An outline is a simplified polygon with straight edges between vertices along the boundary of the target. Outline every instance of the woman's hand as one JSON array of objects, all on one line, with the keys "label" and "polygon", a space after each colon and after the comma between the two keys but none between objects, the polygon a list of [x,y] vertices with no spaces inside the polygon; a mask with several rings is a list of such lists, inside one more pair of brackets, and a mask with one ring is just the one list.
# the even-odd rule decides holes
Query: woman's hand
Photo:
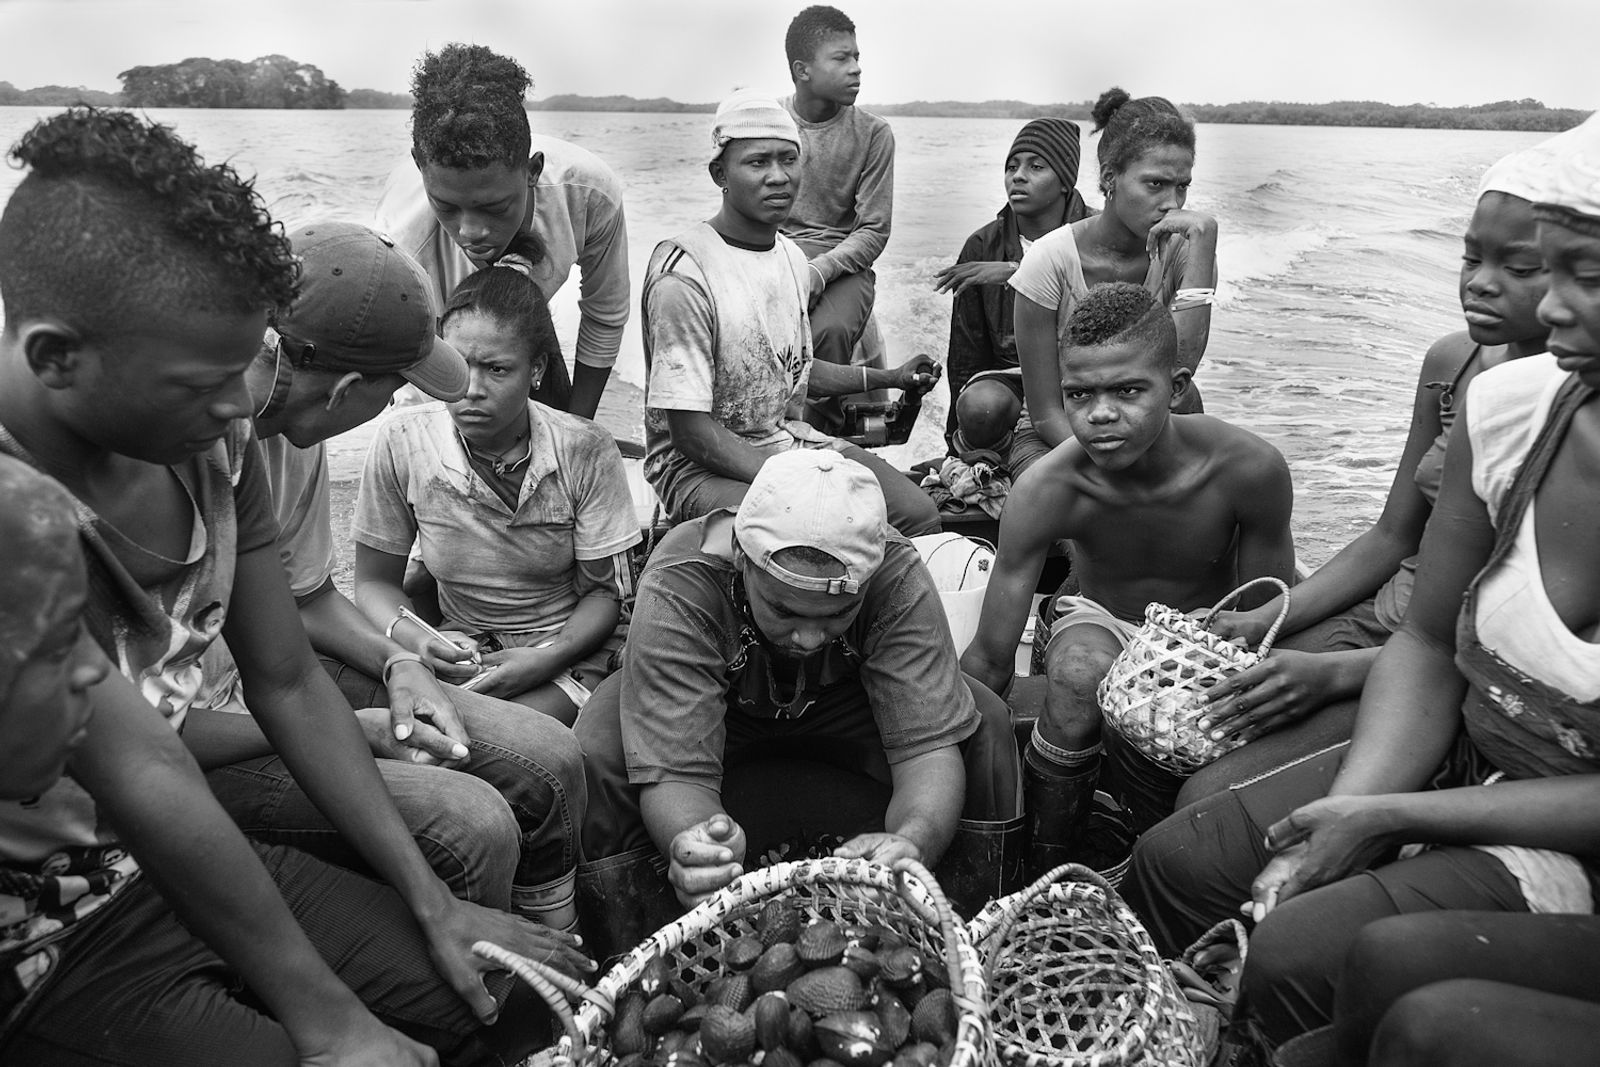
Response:
[{"label": "woman's hand", "polygon": [[1198,211],[1180,210],[1170,211],[1151,227],[1147,235],[1146,255],[1155,256],[1163,243],[1170,238],[1189,242],[1215,241],[1218,229],[1216,219]]},{"label": "woman's hand", "polygon": [[418,918],[437,971],[466,1002],[479,1021],[490,1025],[498,1018],[500,1007],[483,983],[484,974],[504,968],[473,953],[472,945],[484,939],[517,954],[552,967],[571,978],[586,982],[592,980],[596,965],[581,952],[581,940],[569,933],[553,930],[517,916],[451,897],[440,914]]},{"label": "woman's hand", "polygon": [[[1211,632],[1229,640],[1242,639],[1248,649],[1257,647],[1276,618],[1282,601],[1276,597],[1266,604],[1248,611],[1220,611],[1215,614],[1206,628]],[[1206,611],[1195,613],[1195,617],[1203,619]]]},{"label": "woman's hand", "polygon": [[424,634],[418,627],[409,626],[395,631],[395,640],[410,639],[402,642],[420,655],[436,676],[450,682],[460,683],[478,673],[478,665],[474,657],[478,656],[478,643],[464,632],[453,630],[440,632],[444,640]]},{"label": "woman's hand", "polygon": [[1211,687],[1205,698],[1208,709],[1198,724],[1214,741],[1235,738],[1249,741],[1300,720],[1343,694],[1339,682],[1340,672],[1332,654],[1309,653],[1285,649],[1271,651],[1265,659]]},{"label": "woman's hand", "polygon": [[546,645],[506,649],[483,656],[484,669],[487,673],[482,683],[474,687],[477,692],[504,699],[512,698],[546,683],[565,667],[564,654]]},{"label": "woman's hand", "polygon": [[1251,885],[1251,900],[1240,909],[1258,923],[1278,905],[1298,894],[1338,881],[1370,866],[1392,843],[1388,821],[1391,797],[1342,795],[1323,798],[1304,805],[1268,828],[1265,844],[1275,855]]},{"label": "woman's hand", "polygon": [[1002,285],[1008,282],[1018,269],[1018,263],[1006,261],[973,261],[953,264],[938,271],[935,277],[935,288],[937,292],[949,292],[954,296],[960,296],[962,292],[972,287],[986,285]]}]

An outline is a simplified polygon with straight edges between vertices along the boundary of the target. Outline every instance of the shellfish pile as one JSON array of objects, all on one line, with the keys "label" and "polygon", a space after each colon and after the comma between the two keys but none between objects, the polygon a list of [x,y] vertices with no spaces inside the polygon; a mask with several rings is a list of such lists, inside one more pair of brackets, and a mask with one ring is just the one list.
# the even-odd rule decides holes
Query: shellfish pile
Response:
[{"label": "shellfish pile", "polygon": [[768,900],[756,920],[754,933],[724,944],[720,956],[721,972],[695,990],[660,957],[650,962],[635,985],[619,1001],[609,1031],[610,1047],[621,1067],[880,1067],[948,1067],[953,1054],[958,1015],[943,961],[929,957],[887,926],[850,924],[821,919],[803,924],[800,910],[787,898]]}]

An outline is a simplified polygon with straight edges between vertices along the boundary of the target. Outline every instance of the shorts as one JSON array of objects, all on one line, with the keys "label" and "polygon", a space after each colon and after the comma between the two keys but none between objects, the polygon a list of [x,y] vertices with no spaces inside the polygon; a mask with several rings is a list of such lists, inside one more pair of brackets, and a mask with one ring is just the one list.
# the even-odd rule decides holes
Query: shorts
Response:
[{"label": "shorts", "polygon": [[1063,631],[1069,627],[1081,625],[1096,625],[1112,633],[1124,648],[1142,624],[1128,621],[1114,615],[1098,603],[1089,598],[1075,595],[1063,595],[1056,598],[1055,615],[1050,627],[1050,635],[1046,647]]}]

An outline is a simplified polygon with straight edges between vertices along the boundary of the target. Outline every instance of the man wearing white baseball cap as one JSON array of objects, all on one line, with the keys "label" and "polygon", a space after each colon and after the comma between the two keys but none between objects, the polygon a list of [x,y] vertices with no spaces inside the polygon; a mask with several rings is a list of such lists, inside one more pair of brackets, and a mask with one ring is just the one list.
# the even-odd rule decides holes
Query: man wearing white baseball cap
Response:
[{"label": "man wearing white baseball cap", "polygon": [[[489,871],[516,865],[510,881],[513,910],[566,930],[576,921],[571,901],[577,846],[574,827],[582,818],[581,751],[561,724],[496,699],[439,683],[429,660],[457,660],[466,653],[435,640],[419,655],[388,636],[335,587],[329,478],[323,441],[376,417],[407,380],[438,400],[458,400],[468,389],[465,359],[435,333],[427,276],[390,238],[356,223],[317,220],[288,232],[301,272],[297,298],[274,317],[246,380],[256,411],[254,421],[280,532],[279,547],[307,637],[355,711],[402,818],[440,874],[459,892]],[[335,837],[331,825],[297,784],[264,736],[240,736],[236,758],[207,777],[226,810],[258,837],[291,841],[315,851],[317,839]],[[237,671],[219,640],[205,660],[210,708],[234,711],[245,707]],[[513,825],[520,846],[512,858],[492,855]],[[236,733],[249,735],[248,723],[235,721]]]},{"label": "man wearing white baseball cap", "polygon": [[[890,528],[879,484],[865,467],[830,450],[795,449],[766,460],[737,511],[723,510],[678,526],[659,543],[641,579],[623,668],[599,687],[575,727],[584,751],[590,803],[578,884],[587,940],[601,954],[624,951],[682,904],[692,904],[733,880],[745,867],[747,842],[737,817],[723,803],[724,770],[762,756],[812,760],[889,786],[888,805],[850,826],[850,814],[828,811],[840,824],[815,828],[847,836],[835,854],[889,863],[906,856],[936,865],[951,895],[970,910],[1021,875],[1020,769],[1006,706],[994,693],[962,675],[940,598],[915,548]],[[800,798],[792,781],[769,776],[764,802],[790,806]]]},{"label": "man wearing white baseball cap", "polygon": [[879,482],[893,527],[908,537],[940,530],[937,508],[920,488],[878,456],[822,433],[804,421],[806,400],[891,388],[924,390],[933,384],[941,370],[932,358],[921,354],[892,369],[852,367],[815,359],[807,307],[812,272],[800,247],[778,231],[795,204],[801,181],[801,135],[792,116],[774,98],[743,89],[720,104],[711,131],[710,176],[723,192],[720,208],[711,218],[657,245],[650,260],[642,296],[644,342],[648,374],[646,393],[646,475],[672,519],[683,522],[739,503],[765,459],[795,448],[828,448],[867,467]]}]

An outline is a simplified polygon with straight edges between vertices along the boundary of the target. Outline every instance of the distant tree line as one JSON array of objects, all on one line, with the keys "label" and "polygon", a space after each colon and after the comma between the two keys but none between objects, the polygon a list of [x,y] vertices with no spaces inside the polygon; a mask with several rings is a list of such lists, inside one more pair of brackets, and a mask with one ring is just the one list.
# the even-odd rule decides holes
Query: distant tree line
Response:
[{"label": "distant tree line", "polygon": [[1395,105],[1371,101],[1340,101],[1317,105],[1256,101],[1218,105],[1190,105],[1187,110],[1199,122],[1227,123],[1540,131],[1557,132],[1579,125],[1590,113],[1574,109],[1548,108],[1538,100],[1524,98],[1466,107],[1438,107],[1423,104]]},{"label": "distant tree line", "polygon": [[70,87],[51,85],[28,89],[19,89],[7,81],[0,81],[0,106],[72,106],[80,103],[103,106],[115,106],[120,102],[119,95],[80,87]]},{"label": "distant tree line", "polygon": [[280,55],[268,55],[249,61],[195,57],[173,64],[134,67],[118,75],[122,83],[121,104],[131,107],[331,109],[344,108],[347,94],[336,82],[326,77],[320,68]]},{"label": "distant tree line", "polygon": [[584,96],[572,94],[559,94],[542,100],[527,102],[528,109],[539,111],[674,113],[715,113],[716,103],[684,103],[662,97],[642,99],[624,95],[596,96]]}]

